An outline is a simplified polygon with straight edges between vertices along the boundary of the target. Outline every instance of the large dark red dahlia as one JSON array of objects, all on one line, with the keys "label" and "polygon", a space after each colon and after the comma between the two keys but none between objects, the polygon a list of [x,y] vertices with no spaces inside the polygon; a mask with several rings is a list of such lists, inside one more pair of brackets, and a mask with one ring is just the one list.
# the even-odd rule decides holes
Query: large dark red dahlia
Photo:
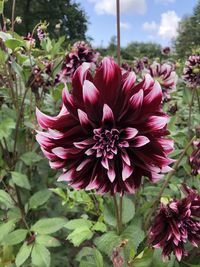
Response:
[{"label": "large dark red dahlia", "polygon": [[194,144],[195,149],[190,157],[190,162],[192,169],[192,174],[196,175],[200,174],[200,141],[195,141]]},{"label": "large dark red dahlia", "polygon": [[76,69],[85,62],[93,63],[94,65],[98,62],[97,61],[99,54],[86,43],[87,42],[81,41],[77,41],[79,42],[74,43],[71,50],[66,56],[62,65],[61,71],[60,72],[57,76],[56,80],[59,81],[63,79],[70,81],[72,77]]},{"label": "large dark red dahlia", "polygon": [[150,230],[150,236],[149,241],[151,245],[155,248],[162,248],[162,252],[163,258],[168,257],[170,258],[170,254],[173,252],[179,262],[183,256],[188,256],[184,246],[187,241],[190,241],[193,246],[197,246],[197,244],[200,239],[200,197],[196,190],[190,188],[184,185],[182,190],[186,197],[180,200],[172,200],[168,205],[161,204],[160,210],[158,214],[155,219],[154,223]]},{"label": "large dark red dahlia", "polygon": [[73,77],[72,82],[72,92],[70,95],[66,88],[63,90],[63,104],[61,112],[55,117],[51,117],[44,114],[37,110],[37,117],[39,125],[46,130],[38,133],[37,139],[45,155],[48,159],[52,168],[64,170],[58,180],[69,181],[74,188],[96,189],[99,192],[121,193],[126,192],[132,193],[140,186],[141,182],[142,176],[148,177],[151,182],[155,182],[161,178],[163,172],[169,169],[168,165],[172,162],[167,156],[173,149],[173,141],[164,138],[167,134],[166,125],[169,120],[168,116],[160,110],[160,105],[162,98],[162,93],[161,88],[158,82],[153,80],[148,73],[141,82],[137,84],[134,72],[124,72],[120,68],[111,58],[104,58],[102,62],[96,71],[93,78],[90,72],[90,64],[84,63],[78,68]]},{"label": "large dark red dahlia", "polygon": [[183,79],[188,82],[189,82],[190,85],[196,86],[200,86],[200,55],[196,54],[198,55],[193,55],[189,56],[189,57],[186,62],[185,65],[183,72]]}]

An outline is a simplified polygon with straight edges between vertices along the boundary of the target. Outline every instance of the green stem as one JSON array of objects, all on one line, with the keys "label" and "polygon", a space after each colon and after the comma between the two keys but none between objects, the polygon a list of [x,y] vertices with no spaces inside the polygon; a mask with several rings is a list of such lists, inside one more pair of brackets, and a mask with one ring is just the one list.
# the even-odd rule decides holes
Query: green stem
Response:
[{"label": "green stem", "polygon": [[198,104],[199,112],[200,114],[200,100],[198,91],[198,87],[196,91],[197,100]]},{"label": "green stem", "polygon": [[196,89],[195,86],[192,90],[192,97],[191,101],[189,105],[189,109],[188,124],[188,134],[190,137],[191,127],[192,125],[191,124],[192,110],[194,99]]},{"label": "green stem", "polygon": [[119,230],[120,234],[122,230],[122,217],[123,213],[122,215],[123,209],[123,196],[124,195],[120,196],[119,209]]},{"label": "green stem", "polygon": [[187,151],[192,144],[196,137],[193,137],[188,143],[185,148],[180,155],[178,159],[175,163],[171,172],[170,171],[165,181],[162,186],[158,195],[152,206],[152,208],[147,216],[145,224],[145,229],[147,230],[149,228],[151,220],[151,218],[157,208],[158,205],[160,201],[160,199],[164,191],[168,185],[170,181],[180,164],[183,158],[187,152]]},{"label": "green stem", "polygon": [[115,209],[115,213],[117,226],[117,231],[119,235],[120,232],[120,216],[117,200],[116,195],[113,195],[113,200]]},{"label": "green stem", "polygon": [[14,32],[15,17],[15,10],[16,4],[16,0],[13,0],[12,9],[12,16],[11,20],[12,32]]}]

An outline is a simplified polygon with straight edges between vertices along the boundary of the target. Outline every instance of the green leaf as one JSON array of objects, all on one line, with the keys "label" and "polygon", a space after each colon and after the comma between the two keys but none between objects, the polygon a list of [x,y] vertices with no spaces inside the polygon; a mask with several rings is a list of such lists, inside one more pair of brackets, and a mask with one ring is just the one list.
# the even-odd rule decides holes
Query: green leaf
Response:
[{"label": "green leaf", "polygon": [[63,227],[65,226],[66,222],[67,221],[63,218],[48,218],[46,219],[42,219],[38,221],[31,227],[31,231],[37,232],[39,234],[50,234],[55,232],[59,230]]},{"label": "green leaf", "polygon": [[[128,197],[124,196],[123,198],[122,213],[122,220],[123,224],[125,224],[129,222],[134,216],[135,212],[135,208],[133,203]],[[116,219],[115,210],[113,202],[112,202],[105,204],[104,215],[104,219],[106,223],[112,226],[116,226]],[[119,197],[117,197],[117,201],[119,205]]]},{"label": "green leaf", "polygon": [[38,162],[43,158],[36,153],[34,152],[28,152],[24,154],[20,157],[23,162],[27,165],[30,166]]},{"label": "green leaf", "polygon": [[132,200],[125,196],[123,198],[122,213],[122,220],[123,224],[125,224],[129,222],[134,217],[135,213],[135,208],[134,204]]},{"label": "green leaf", "polygon": [[9,118],[4,118],[6,119],[1,120],[0,127],[0,140],[2,140],[4,138],[10,137],[9,136],[11,133],[12,129],[15,129],[15,123],[13,119]]},{"label": "green leaf", "polygon": [[12,38],[11,34],[3,32],[4,31],[0,31],[0,38],[4,41]]},{"label": "green leaf", "polygon": [[106,233],[101,236],[96,238],[94,242],[98,249],[102,252],[108,255],[109,256],[111,256],[113,248],[119,245],[121,241],[120,235],[119,237],[114,231],[109,231],[111,232]]},{"label": "green leaf", "polygon": [[50,253],[48,249],[44,246],[40,244],[35,243],[31,254],[32,262],[35,266],[42,267],[49,267],[50,265]]},{"label": "green leaf", "polygon": [[124,248],[127,250],[131,250],[132,247],[135,251],[137,251],[139,244],[144,240],[145,236],[144,232],[141,228],[141,226],[139,222],[137,221],[133,221],[123,232],[121,235],[122,239],[128,239],[129,241],[126,247]]},{"label": "green leaf", "polygon": [[153,263],[151,267],[155,267],[153,266],[160,267],[174,267],[174,264],[176,260],[174,255],[171,255],[170,260],[166,258],[164,263],[162,260],[162,250],[160,249],[156,249],[154,250],[153,259]]},{"label": "green leaf", "polygon": [[43,190],[37,192],[32,196],[31,197],[29,200],[29,209],[36,209],[38,207],[43,205],[47,202],[51,195],[51,191],[47,189]]},{"label": "green leaf", "polygon": [[26,189],[30,190],[31,188],[28,178],[26,175],[18,172],[11,172],[13,182],[18,186]]},{"label": "green leaf", "polygon": [[93,234],[91,230],[86,226],[82,226],[80,227],[75,229],[72,233],[68,235],[67,239],[72,242],[74,246],[79,246],[82,242],[86,240],[90,240],[92,238]]},{"label": "green leaf", "polygon": [[25,229],[20,229],[16,230],[10,233],[4,238],[3,243],[4,245],[8,245],[9,246],[18,244],[25,240],[28,231]]},{"label": "green leaf", "polygon": [[152,262],[153,250],[151,249],[146,249],[140,253],[132,262],[130,266],[133,267],[150,267]]},{"label": "green leaf", "polygon": [[103,258],[100,252],[95,248],[94,247],[93,252],[94,258],[96,263],[96,267],[104,267],[103,260]]},{"label": "green leaf", "polygon": [[55,238],[51,236],[47,235],[37,235],[36,238],[36,243],[43,245],[46,247],[56,247],[61,246],[61,243]]},{"label": "green leaf", "polygon": [[102,222],[96,222],[92,228],[93,232],[94,231],[106,232],[107,230],[107,229],[106,225]]},{"label": "green leaf", "polygon": [[14,202],[7,192],[3,191],[5,190],[0,190],[0,204],[1,202],[4,206],[5,205],[6,208],[13,208],[14,206]]},{"label": "green leaf", "polygon": [[16,257],[15,262],[17,267],[21,266],[28,258],[30,256],[32,249],[32,245],[27,245],[26,241],[21,247]]},{"label": "green leaf", "polygon": [[4,42],[6,47],[11,49],[13,50],[19,47],[25,46],[25,42],[23,40],[19,40],[14,38],[7,40]]},{"label": "green leaf", "polygon": [[9,234],[13,229],[14,231],[15,225],[14,221],[8,221],[8,222],[0,224],[0,241],[2,241],[7,234],[8,236],[8,232]]},{"label": "green leaf", "polygon": [[70,230],[75,230],[77,228],[84,226],[88,228],[90,228],[92,225],[91,221],[90,221],[86,219],[75,219],[68,221],[65,225],[66,228]]}]

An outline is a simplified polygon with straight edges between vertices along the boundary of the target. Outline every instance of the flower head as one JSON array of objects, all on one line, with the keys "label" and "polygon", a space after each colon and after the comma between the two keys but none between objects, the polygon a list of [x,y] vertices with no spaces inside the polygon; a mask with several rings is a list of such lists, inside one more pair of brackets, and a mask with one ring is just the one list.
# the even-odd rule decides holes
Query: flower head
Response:
[{"label": "flower head", "polygon": [[192,174],[195,175],[200,174],[200,141],[195,141],[194,144],[195,149],[190,157],[190,162],[192,169]]},{"label": "flower head", "polygon": [[163,258],[170,257],[170,253],[174,253],[179,262],[181,260],[182,256],[187,255],[184,246],[187,241],[191,242],[193,246],[197,246],[197,243],[200,239],[200,197],[196,190],[190,188],[184,185],[182,189],[183,193],[185,194],[185,198],[178,200],[174,200],[167,204],[168,205],[161,204],[160,210],[158,214],[155,219],[154,223],[150,230],[150,236],[149,241],[151,245],[155,248],[162,248],[162,252]]},{"label": "flower head", "polygon": [[140,83],[136,83],[136,77],[134,72],[129,72],[123,73],[119,66],[110,58],[104,58],[102,62],[97,69],[93,78],[90,72],[90,64],[84,63],[76,70],[72,80],[72,92],[70,95],[66,88],[63,90],[63,105],[59,114],[55,117],[51,117],[44,114],[37,110],[37,117],[39,125],[46,131],[38,133],[37,139],[45,155],[49,160],[51,167],[57,169],[64,169],[58,180],[69,181],[74,188],[81,189],[95,189],[101,193],[109,192],[114,193],[118,192],[122,193],[126,192],[133,193],[140,186],[142,176],[148,177],[151,182],[155,182],[161,178],[163,172],[168,170],[168,166],[172,161],[167,156],[173,149],[173,141],[164,138],[168,133],[166,129],[166,125],[169,120],[168,116],[160,110],[160,106],[162,98],[162,92],[159,83],[153,80],[148,73]]},{"label": "flower head", "polygon": [[57,80],[62,80],[63,78],[68,80],[72,80],[71,79],[76,69],[85,62],[93,63],[94,65],[97,63],[97,59],[99,55],[99,54],[86,43],[83,41],[79,41],[75,43],[74,44],[70,52],[70,53],[67,54],[62,66],[61,72],[58,75]]},{"label": "flower head", "polygon": [[149,70],[150,75],[159,81],[163,90],[163,100],[166,101],[170,99],[170,95],[169,93],[176,89],[176,85],[178,78],[177,74],[176,73],[172,64],[166,63],[162,64],[155,62],[154,63],[150,65]]},{"label": "flower head", "polygon": [[145,65],[142,59],[138,59],[134,61],[134,70],[136,73],[140,73],[144,70],[145,66]]},{"label": "flower head", "polygon": [[23,38],[25,41],[29,41],[27,42],[31,45],[29,46],[35,47],[36,40],[33,38],[32,34],[28,33],[28,35],[23,37]]},{"label": "flower head", "polygon": [[171,51],[170,47],[164,47],[161,52],[163,55],[169,55]]},{"label": "flower head", "polygon": [[185,66],[183,72],[183,79],[188,82],[189,82],[190,85],[199,86],[200,84],[200,55],[190,55],[185,64]]}]

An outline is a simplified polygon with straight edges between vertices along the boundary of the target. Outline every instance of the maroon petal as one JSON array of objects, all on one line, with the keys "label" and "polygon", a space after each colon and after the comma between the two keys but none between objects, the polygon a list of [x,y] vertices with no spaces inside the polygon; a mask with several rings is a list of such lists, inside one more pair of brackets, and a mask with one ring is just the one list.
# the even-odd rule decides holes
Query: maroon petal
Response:
[{"label": "maroon petal", "polygon": [[151,141],[145,136],[136,136],[134,139],[133,144],[130,146],[135,147],[140,147],[145,145],[149,143]]},{"label": "maroon petal", "polygon": [[111,108],[113,108],[117,100],[119,93],[121,81],[121,70],[118,65],[114,62],[114,60],[108,57],[102,60],[102,63],[96,71],[94,79],[94,83],[99,90],[101,94],[101,97],[104,103],[108,104]]},{"label": "maroon petal", "polygon": [[112,111],[110,107],[106,104],[104,104],[103,109],[103,116],[102,121],[103,125],[108,125],[113,126],[114,122],[114,116]]}]

